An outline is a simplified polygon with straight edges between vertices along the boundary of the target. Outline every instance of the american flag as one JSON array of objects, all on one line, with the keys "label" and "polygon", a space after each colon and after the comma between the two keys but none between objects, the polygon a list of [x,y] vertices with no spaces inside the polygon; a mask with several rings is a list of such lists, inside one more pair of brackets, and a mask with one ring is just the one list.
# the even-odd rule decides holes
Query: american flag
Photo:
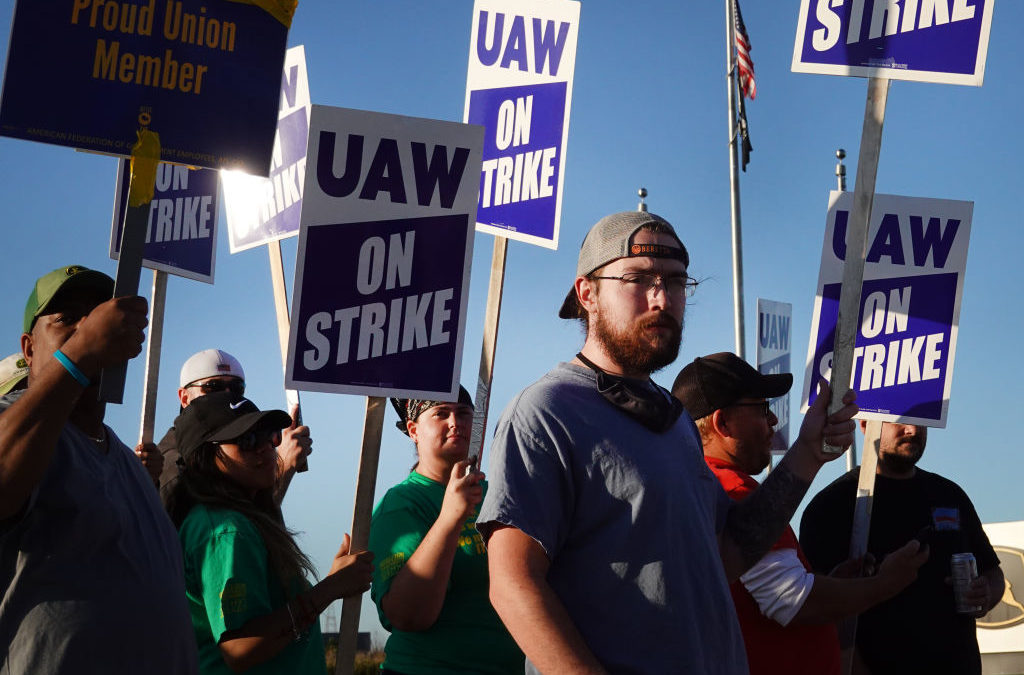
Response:
[{"label": "american flag", "polygon": [[751,47],[738,2],[738,0],[733,0],[734,16],[734,27],[737,61],[736,63],[741,94],[752,100],[756,98],[756,86],[753,63],[750,56]]}]

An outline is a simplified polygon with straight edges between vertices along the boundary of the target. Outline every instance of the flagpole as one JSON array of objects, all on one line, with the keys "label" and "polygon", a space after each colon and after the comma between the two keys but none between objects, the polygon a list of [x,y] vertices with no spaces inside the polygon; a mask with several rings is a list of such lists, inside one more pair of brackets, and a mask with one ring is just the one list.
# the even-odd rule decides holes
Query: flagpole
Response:
[{"label": "flagpole", "polygon": [[745,360],[742,254],[741,223],[737,153],[738,145],[736,93],[735,20],[732,0],[726,0],[727,63],[728,117],[731,211],[734,313],[736,354]]}]

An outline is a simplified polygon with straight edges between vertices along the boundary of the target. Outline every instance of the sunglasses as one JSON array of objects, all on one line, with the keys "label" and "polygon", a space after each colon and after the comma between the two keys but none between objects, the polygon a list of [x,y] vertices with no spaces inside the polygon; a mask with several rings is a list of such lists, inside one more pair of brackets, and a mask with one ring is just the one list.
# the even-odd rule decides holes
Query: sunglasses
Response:
[{"label": "sunglasses", "polygon": [[221,441],[220,444],[227,443],[236,445],[242,453],[251,453],[263,448],[265,444],[269,442],[271,446],[276,447],[281,443],[282,437],[281,431],[276,429],[261,429],[250,431],[237,438],[227,441]]},{"label": "sunglasses", "polygon": [[245,382],[239,379],[233,379],[229,380],[211,380],[199,383],[188,384],[186,388],[194,387],[201,389],[204,394],[209,394],[224,391],[228,391],[237,397],[243,397],[245,390]]},{"label": "sunglasses", "polygon": [[732,404],[730,407],[758,407],[762,408],[762,413],[765,418],[768,418],[771,414],[770,405],[770,401],[766,400],[765,401],[749,402],[741,402]]}]

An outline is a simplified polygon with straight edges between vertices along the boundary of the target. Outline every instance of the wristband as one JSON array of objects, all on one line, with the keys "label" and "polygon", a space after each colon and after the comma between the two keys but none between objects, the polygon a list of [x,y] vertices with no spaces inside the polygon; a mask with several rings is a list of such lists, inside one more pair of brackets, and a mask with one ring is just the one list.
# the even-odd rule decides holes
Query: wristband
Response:
[{"label": "wristband", "polygon": [[76,381],[83,387],[88,387],[91,383],[89,379],[77,366],[70,358],[59,349],[54,351],[53,356]]}]

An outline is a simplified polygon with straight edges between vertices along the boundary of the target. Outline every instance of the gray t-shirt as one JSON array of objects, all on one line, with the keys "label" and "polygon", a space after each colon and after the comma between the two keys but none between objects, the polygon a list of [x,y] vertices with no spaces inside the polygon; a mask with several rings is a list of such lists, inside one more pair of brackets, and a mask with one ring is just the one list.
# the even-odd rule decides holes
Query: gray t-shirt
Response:
[{"label": "gray t-shirt", "polygon": [[[181,549],[175,529],[161,507],[153,482],[134,453],[107,428],[108,450],[105,454],[81,431],[69,422],[62,431],[49,468],[20,513],[0,525],[0,675],[75,673],[79,674],[144,673],[148,675],[187,675],[197,673],[197,649],[186,602]],[[0,412],[5,411],[22,392],[0,397]]]},{"label": "gray t-shirt", "polygon": [[[597,392],[595,376],[590,370],[563,363],[518,395],[504,411],[496,429],[489,465],[490,488],[478,519],[478,528],[487,535],[497,522],[518,528],[541,544],[550,561],[548,581],[596,658],[613,673],[666,673],[739,674],[748,672],[742,637],[718,551],[717,538],[731,501],[704,462],[698,433],[686,412],[665,434],[652,432],[613,406]],[[537,672],[528,662],[527,672]]]}]

